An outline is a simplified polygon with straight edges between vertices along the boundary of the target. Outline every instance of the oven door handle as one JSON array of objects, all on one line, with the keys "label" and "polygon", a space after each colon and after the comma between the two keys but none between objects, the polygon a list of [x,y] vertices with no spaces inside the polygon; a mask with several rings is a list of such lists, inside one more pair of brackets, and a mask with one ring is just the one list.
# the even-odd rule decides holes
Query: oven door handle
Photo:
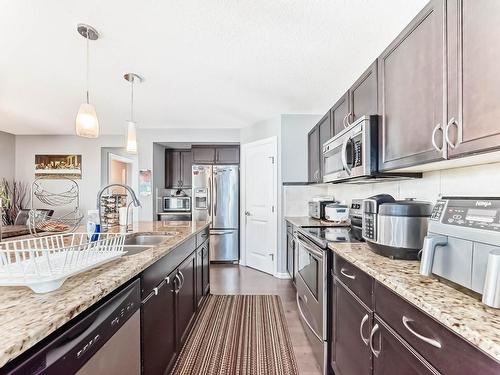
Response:
[{"label": "oven door handle", "polygon": [[317,340],[323,341],[323,339],[319,336],[311,325],[306,318],[302,310],[300,303],[300,298],[298,293],[296,293],[297,308],[298,308],[299,313],[303,320],[303,321],[317,338],[319,339]]},{"label": "oven door handle", "polygon": [[301,239],[301,236],[298,236],[298,241],[300,245],[304,247],[307,251],[311,253],[317,257],[323,259],[323,253],[313,248]]},{"label": "oven door handle", "polygon": [[351,175],[351,170],[348,165],[347,162],[347,145],[350,140],[351,140],[350,136],[347,136],[343,143],[342,142],[341,159],[342,163],[344,168],[348,175]]}]

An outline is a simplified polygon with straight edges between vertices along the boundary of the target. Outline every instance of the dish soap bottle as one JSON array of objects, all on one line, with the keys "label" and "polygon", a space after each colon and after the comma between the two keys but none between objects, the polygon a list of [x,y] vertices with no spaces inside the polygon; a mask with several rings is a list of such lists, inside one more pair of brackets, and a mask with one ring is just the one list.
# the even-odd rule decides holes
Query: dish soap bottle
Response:
[{"label": "dish soap bottle", "polygon": [[99,211],[97,210],[88,210],[87,215],[87,233],[88,239],[90,242],[94,242],[98,240],[99,238],[99,234],[101,230],[99,219]]}]

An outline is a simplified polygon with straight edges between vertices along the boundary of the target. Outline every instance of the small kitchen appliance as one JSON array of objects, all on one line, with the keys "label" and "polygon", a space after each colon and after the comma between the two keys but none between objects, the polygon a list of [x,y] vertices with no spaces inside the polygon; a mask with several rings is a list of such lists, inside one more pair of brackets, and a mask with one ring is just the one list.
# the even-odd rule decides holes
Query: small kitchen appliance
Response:
[{"label": "small kitchen appliance", "polygon": [[187,212],[191,211],[191,197],[187,196],[164,196],[163,199],[163,212]]},{"label": "small kitchen appliance", "polygon": [[349,209],[347,205],[345,205],[338,203],[332,203],[325,206],[325,220],[334,223],[348,225],[349,217]]},{"label": "small kitchen appliance", "polygon": [[336,202],[333,196],[318,196],[313,198],[308,202],[309,212],[309,216],[315,219],[320,220],[325,220],[325,209],[326,205],[331,204]]},{"label": "small kitchen appliance", "polygon": [[375,179],[379,180],[413,178],[422,177],[421,173],[383,173],[378,171],[378,116],[363,116],[322,145],[322,154],[323,182],[350,182],[357,183]]},{"label": "small kitchen appliance", "polygon": [[437,276],[443,281],[450,281],[453,285],[465,290],[477,297],[481,296],[483,303],[494,308],[500,308],[500,197],[492,198],[464,197],[444,197],[436,202],[430,218],[428,231],[423,244],[420,274],[428,276],[432,274]]},{"label": "small kitchen appliance", "polygon": [[381,194],[368,198],[363,201],[363,237],[373,251],[381,255],[394,259],[417,260],[419,251],[422,247],[424,238],[427,231],[428,219],[431,215],[432,208],[432,204],[428,202],[421,202],[410,199],[397,201],[391,196],[386,194]]},{"label": "small kitchen appliance", "polygon": [[352,199],[352,200],[349,212],[349,217],[351,225],[351,232],[352,236],[358,240],[363,240],[362,227],[362,212],[363,212],[362,208],[363,200],[361,199]]}]

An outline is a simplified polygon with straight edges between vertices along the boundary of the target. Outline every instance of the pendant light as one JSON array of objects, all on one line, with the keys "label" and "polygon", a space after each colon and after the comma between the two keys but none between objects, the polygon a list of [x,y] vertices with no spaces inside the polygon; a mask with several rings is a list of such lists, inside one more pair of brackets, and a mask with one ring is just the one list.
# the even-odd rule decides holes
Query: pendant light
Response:
[{"label": "pendant light", "polygon": [[144,79],[138,75],[134,73],[128,73],[124,75],[124,79],[129,82],[130,82],[131,86],[131,92],[130,115],[130,120],[127,121],[127,138],[126,149],[128,153],[137,154],[137,126],[134,120],[133,103],[134,105],[134,83],[141,83]]},{"label": "pendant light", "polygon": [[99,36],[98,32],[91,26],[84,24],[78,24],[77,29],[78,33],[86,39],[86,102],[81,104],[75,122],[76,135],[81,137],[90,138],[97,138],[99,135],[99,124],[94,106],[90,104],[89,99],[89,41],[97,40]]}]

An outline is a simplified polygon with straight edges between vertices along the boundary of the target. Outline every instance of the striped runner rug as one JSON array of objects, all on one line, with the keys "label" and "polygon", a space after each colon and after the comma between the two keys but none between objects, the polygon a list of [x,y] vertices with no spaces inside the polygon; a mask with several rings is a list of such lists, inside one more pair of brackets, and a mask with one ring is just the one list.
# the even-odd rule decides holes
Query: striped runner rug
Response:
[{"label": "striped runner rug", "polygon": [[182,350],[171,374],[178,375],[209,374],[232,375],[236,374],[247,375],[264,375],[299,374],[289,333],[280,298],[275,295],[209,295],[206,300],[190,334]]}]

